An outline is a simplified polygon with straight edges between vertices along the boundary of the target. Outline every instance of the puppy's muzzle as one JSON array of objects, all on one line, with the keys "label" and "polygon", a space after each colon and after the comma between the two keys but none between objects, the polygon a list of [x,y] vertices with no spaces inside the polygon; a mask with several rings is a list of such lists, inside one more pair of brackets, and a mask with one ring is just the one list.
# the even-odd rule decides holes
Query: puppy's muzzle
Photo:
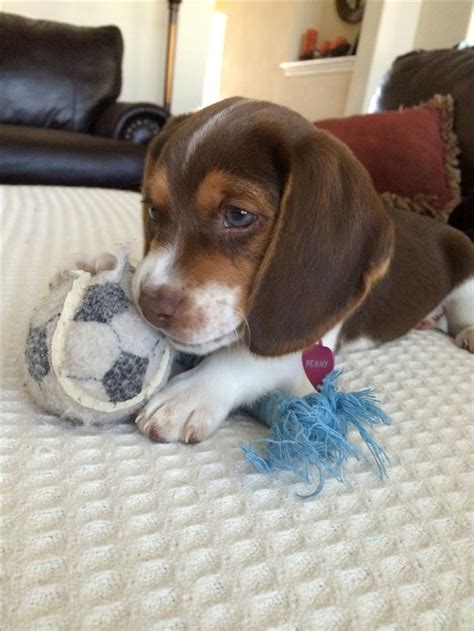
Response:
[{"label": "puppy's muzzle", "polygon": [[150,323],[159,328],[165,328],[171,325],[179,314],[184,297],[181,292],[166,285],[162,285],[157,287],[148,287],[145,285],[141,290],[138,302],[144,316]]}]

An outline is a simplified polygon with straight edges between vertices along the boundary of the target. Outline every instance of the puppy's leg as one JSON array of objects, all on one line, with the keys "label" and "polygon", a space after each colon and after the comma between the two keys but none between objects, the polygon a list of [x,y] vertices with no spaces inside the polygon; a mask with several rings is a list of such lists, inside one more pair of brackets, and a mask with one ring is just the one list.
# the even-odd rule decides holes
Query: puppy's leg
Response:
[{"label": "puppy's leg", "polygon": [[260,396],[276,388],[281,388],[293,393],[301,394],[304,389],[300,386],[305,380],[300,353],[274,358],[266,358],[253,355],[242,344],[217,351],[205,359],[195,368],[172,379],[166,387],[151,400],[137,417],[136,422],[140,431],[153,440],[160,442],[174,442],[179,440],[189,443],[201,442],[219,426],[233,409],[251,403]]},{"label": "puppy's leg", "polygon": [[474,277],[465,281],[451,292],[444,302],[444,307],[447,317],[449,334],[454,337],[457,345],[474,353]]},{"label": "puppy's leg", "polygon": [[73,275],[75,270],[81,270],[90,272],[91,274],[95,274],[104,271],[113,269],[117,263],[117,258],[113,255],[109,253],[102,253],[100,256],[94,257],[83,256],[79,255],[75,261],[70,265],[56,274],[50,282],[49,285],[50,289],[55,289],[65,280]]}]

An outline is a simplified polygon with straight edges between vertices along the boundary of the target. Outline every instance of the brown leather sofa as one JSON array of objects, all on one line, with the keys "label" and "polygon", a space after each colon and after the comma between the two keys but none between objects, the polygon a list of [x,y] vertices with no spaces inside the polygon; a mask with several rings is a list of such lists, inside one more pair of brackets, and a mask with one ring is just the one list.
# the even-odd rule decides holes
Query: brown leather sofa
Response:
[{"label": "brown leather sofa", "polygon": [[402,106],[412,106],[428,100],[435,94],[451,94],[454,99],[454,130],[458,137],[460,148],[459,162],[461,171],[461,192],[464,200],[451,214],[449,223],[464,231],[474,240],[474,47],[420,51],[411,52],[396,59],[381,84],[376,106],[376,111],[394,110]]},{"label": "brown leather sofa", "polygon": [[119,29],[114,26],[87,28],[43,20],[34,20],[7,13],[0,13],[0,183],[16,183],[89,186],[138,189],[142,175],[146,144],[164,125],[169,115],[163,107],[148,103],[126,103],[117,101],[121,90],[121,76],[123,41]]}]

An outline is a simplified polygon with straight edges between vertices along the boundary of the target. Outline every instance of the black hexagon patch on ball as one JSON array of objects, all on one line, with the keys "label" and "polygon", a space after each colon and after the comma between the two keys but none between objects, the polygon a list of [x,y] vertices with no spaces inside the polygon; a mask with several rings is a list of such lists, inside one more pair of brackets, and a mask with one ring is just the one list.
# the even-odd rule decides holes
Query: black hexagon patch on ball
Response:
[{"label": "black hexagon patch on ball", "polygon": [[28,335],[26,345],[25,356],[26,366],[31,377],[38,383],[50,373],[50,364],[48,355],[47,336],[46,326],[31,328]]},{"label": "black hexagon patch on ball", "polygon": [[139,394],[142,389],[145,376],[149,361],[148,358],[144,358],[127,352],[121,352],[121,354],[104,376],[102,382],[111,402],[115,403],[128,400]]},{"label": "black hexagon patch on ball", "polygon": [[102,284],[91,285],[85,292],[81,305],[76,313],[74,317],[74,321],[82,321],[106,323],[110,321],[114,315],[121,313],[129,307],[130,302],[120,285],[115,283],[106,283]]}]

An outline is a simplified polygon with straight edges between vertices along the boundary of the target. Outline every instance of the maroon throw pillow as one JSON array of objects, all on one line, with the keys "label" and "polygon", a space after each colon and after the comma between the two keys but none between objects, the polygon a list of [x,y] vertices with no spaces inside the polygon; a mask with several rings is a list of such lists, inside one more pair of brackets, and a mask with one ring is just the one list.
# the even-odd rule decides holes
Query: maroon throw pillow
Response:
[{"label": "maroon throw pillow", "polygon": [[427,215],[446,221],[454,207],[460,202],[460,172],[457,159],[459,151],[457,139],[453,131],[454,110],[452,97],[436,95],[433,99],[419,106],[393,111],[319,121],[314,124],[319,128],[328,131],[347,144],[368,170],[376,188],[388,205]]}]

